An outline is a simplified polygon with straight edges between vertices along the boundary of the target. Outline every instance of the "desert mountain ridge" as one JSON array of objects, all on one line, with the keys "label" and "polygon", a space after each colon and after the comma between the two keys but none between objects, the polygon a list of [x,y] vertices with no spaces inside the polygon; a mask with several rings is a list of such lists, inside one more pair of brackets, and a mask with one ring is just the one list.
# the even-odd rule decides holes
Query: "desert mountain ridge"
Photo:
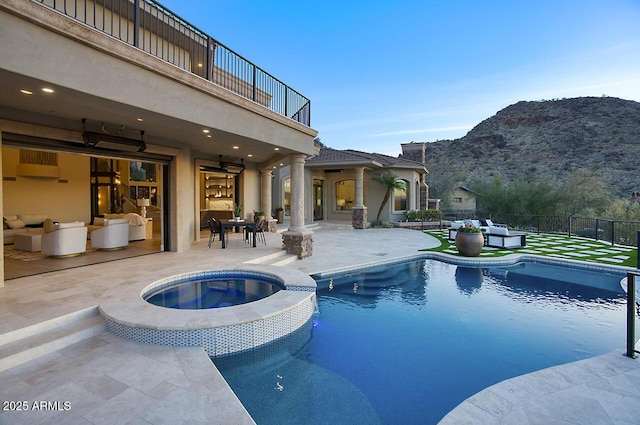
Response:
[{"label": "desert mountain ridge", "polygon": [[462,138],[451,140],[442,140],[426,144],[426,167],[430,172],[429,183],[436,193],[442,193],[456,185],[468,185],[475,179],[489,179],[498,174],[508,181],[520,178],[547,179],[561,183],[565,182],[571,171],[582,168],[597,172],[610,187],[613,195],[626,198],[634,191],[640,191],[640,103],[613,97],[582,97],[540,101],[521,101],[505,108],[478,124]]}]

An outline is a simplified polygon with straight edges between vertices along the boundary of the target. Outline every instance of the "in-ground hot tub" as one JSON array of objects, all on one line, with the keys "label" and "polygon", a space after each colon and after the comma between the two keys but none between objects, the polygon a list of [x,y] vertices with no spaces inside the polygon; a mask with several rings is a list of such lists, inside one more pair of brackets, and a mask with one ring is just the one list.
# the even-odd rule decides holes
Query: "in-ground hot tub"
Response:
[{"label": "in-ground hot tub", "polygon": [[[191,272],[164,278],[146,285],[135,285],[100,305],[99,310],[106,323],[107,330],[116,335],[136,342],[176,346],[202,346],[209,356],[224,355],[257,347],[287,335],[309,322],[316,308],[316,283],[311,277],[297,270],[263,265],[244,265],[233,269]],[[222,277],[236,279],[257,279],[278,284],[283,288],[270,295],[256,301],[219,308],[195,309],[181,309],[161,307],[145,301],[148,296],[186,281],[211,280]]]},{"label": "in-ground hot tub", "polygon": [[161,287],[144,294],[143,298],[148,302],[158,306],[179,309],[206,309],[226,307],[248,303],[270,296],[285,288],[284,284],[279,280],[267,275],[246,274],[238,271],[231,273],[218,272],[210,276],[198,276],[176,281],[166,286]]}]

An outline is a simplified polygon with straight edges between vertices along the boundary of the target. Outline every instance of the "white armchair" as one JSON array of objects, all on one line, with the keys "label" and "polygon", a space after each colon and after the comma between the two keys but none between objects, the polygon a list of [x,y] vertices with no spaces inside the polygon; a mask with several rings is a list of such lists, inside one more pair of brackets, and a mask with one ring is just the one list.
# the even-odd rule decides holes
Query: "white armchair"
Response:
[{"label": "white armchair", "polygon": [[41,242],[41,251],[43,254],[55,257],[65,257],[76,256],[86,252],[86,243],[88,230],[85,226],[83,222],[75,222],[71,223],[60,223],[55,226],[56,230],[42,235]]},{"label": "white armchair", "polygon": [[92,231],[90,235],[91,242],[91,246],[96,249],[107,250],[113,250],[125,248],[129,243],[129,229],[130,227],[128,221],[124,219],[104,219],[104,226]]}]

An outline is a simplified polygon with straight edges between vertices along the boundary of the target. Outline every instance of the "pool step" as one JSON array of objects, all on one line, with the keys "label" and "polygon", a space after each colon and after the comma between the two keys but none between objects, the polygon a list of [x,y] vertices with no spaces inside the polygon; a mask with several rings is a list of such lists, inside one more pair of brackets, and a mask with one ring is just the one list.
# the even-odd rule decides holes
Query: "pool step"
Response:
[{"label": "pool step", "polygon": [[97,306],[83,310],[20,329],[0,335],[0,372],[38,358],[99,334],[105,330],[104,320],[99,316]]},{"label": "pool step", "polygon": [[287,254],[285,250],[281,250],[281,251],[257,258],[243,262],[249,264],[261,264],[277,266],[283,266],[291,263],[298,260],[297,255],[291,254]]}]

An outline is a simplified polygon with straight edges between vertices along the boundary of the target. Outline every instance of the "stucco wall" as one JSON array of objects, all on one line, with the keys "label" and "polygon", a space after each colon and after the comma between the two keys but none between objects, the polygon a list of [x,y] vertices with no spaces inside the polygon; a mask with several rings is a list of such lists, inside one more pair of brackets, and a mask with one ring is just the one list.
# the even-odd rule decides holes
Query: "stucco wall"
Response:
[{"label": "stucco wall", "polygon": [[19,161],[19,148],[2,148],[3,189],[3,215],[30,214],[46,214],[54,220],[62,222],[79,221],[90,222],[91,218],[90,185],[89,179],[90,171],[90,161],[89,157],[62,153],[58,153],[58,168],[60,172],[59,178],[26,177],[16,174],[16,167]]}]

